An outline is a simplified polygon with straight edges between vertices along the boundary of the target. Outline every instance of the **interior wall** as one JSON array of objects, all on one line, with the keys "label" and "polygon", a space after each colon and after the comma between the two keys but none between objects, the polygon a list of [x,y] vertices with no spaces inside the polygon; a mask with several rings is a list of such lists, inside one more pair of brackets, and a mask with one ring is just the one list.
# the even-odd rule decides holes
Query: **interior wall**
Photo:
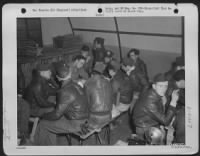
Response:
[{"label": "interior wall", "polygon": [[[122,56],[125,57],[128,51],[132,48],[137,48],[141,50],[141,58],[147,63],[150,79],[157,73],[167,71],[176,57],[181,55],[182,47],[182,41],[181,37],[160,36],[124,34],[120,34],[121,43],[122,51]],[[118,17],[117,19],[119,30],[120,31],[134,32],[155,34],[178,35],[180,36],[182,32],[181,17]],[[52,37],[59,35],[69,34],[72,33],[70,25],[68,22],[67,18],[45,18],[40,21],[42,21],[42,25],[43,41],[45,45],[53,43]],[[116,31],[114,19],[115,18],[109,17],[104,18],[100,17],[94,18],[90,17],[86,18],[78,17],[71,17],[71,21],[73,28],[88,29],[107,30]],[[101,37],[105,39],[105,47],[111,50],[115,53],[115,57],[120,61],[120,55],[117,34],[113,33],[98,32],[84,31],[74,31],[75,35],[81,35],[84,42],[91,46],[95,37]]]},{"label": "interior wall", "polygon": [[70,25],[67,18],[65,17],[57,17],[55,18],[41,18],[42,37],[43,43],[44,46],[53,45],[53,37],[60,35],[71,34],[72,32]]},{"label": "interior wall", "polygon": [[[121,45],[125,47],[134,48],[149,50],[154,51],[158,51],[163,53],[168,52],[174,53],[181,54],[182,47],[181,46],[182,41],[181,38],[173,37],[166,37],[154,36],[136,35],[130,35],[122,34],[121,36],[120,34],[121,41]],[[123,53],[124,55],[124,52]]]},{"label": "interior wall", "polygon": [[[140,51],[140,58],[146,63],[149,77],[151,79],[158,73],[162,73],[168,71],[171,67],[171,63],[174,62],[176,57],[180,56],[180,54],[174,52],[174,53],[171,52],[155,51],[143,49],[139,49]],[[114,57],[119,61],[120,61],[119,48],[118,46],[106,45],[105,44],[105,48],[108,49],[109,49],[116,53],[115,54]],[[121,47],[121,48],[123,52],[123,57],[125,57],[130,49],[129,47]],[[92,47],[92,44],[90,43],[85,43],[88,45],[91,47]]]},{"label": "interior wall", "polygon": [[179,35],[182,33],[181,28],[181,17],[117,17],[117,20],[120,32],[121,31],[140,32],[146,33],[169,34],[175,34]]},{"label": "interior wall", "polygon": [[95,17],[74,17],[69,19],[71,19],[71,22],[73,26],[73,28],[91,29],[108,30],[116,30],[114,19],[113,17],[103,17],[105,18],[99,17],[101,18]]}]

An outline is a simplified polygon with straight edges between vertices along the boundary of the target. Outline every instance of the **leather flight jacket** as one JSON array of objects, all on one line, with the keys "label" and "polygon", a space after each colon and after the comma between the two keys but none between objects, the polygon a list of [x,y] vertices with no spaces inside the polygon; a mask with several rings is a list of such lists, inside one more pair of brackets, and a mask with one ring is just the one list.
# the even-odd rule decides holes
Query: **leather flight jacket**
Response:
[{"label": "leather flight jacket", "polygon": [[71,80],[69,81],[62,85],[61,89],[57,92],[57,103],[56,108],[53,112],[47,113],[42,116],[43,119],[50,120],[57,120],[63,116],[64,115],[67,119],[72,120],[78,120],[87,119],[88,117],[88,103],[86,95],[83,89],[83,88]]},{"label": "leather flight jacket", "polygon": [[112,86],[114,94],[114,99],[116,99],[116,96],[119,91],[120,93],[120,102],[124,104],[130,104],[132,101],[134,89],[130,78],[122,69],[118,71],[111,81]]},{"label": "leather flight jacket", "polygon": [[24,99],[28,101],[30,105],[31,110],[35,110],[40,108],[44,108],[53,107],[56,105],[54,103],[48,102],[48,97],[52,95],[55,95],[56,91],[56,90],[50,87],[47,80],[43,78],[35,71],[34,71],[33,75],[32,80],[25,90],[24,95],[23,94]]},{"label": "leather flight jacket", "polygon": [[112,103],[113,105],[112,98],[112,87],[109,81],[102,76],[98,75],[95,75],[87,81],[85,85],[86,87],[86,91],[88,99],[89,105],[89,110],[91,113],[95,113],[99,114],[101,113],[103,114],[110,113],[112,109]]},{"label": "leather flight jacket", "polygon": [[149,85],[148,81],[145,75],[140,71],[136,68],[137,69],[135,69],[132,71],[131,72],[129,76],[130,76],[131,81],[134,88],[134,91],[142,92],[148,89]]},{"label": "leather flight jacket", "polygon": [[161,97],[158,95],[154,89],[149,89],[149,90],[142,94],[136,103],[133,112],[133,120],[136,127],[142,127],[140,128],[151,127],[160,125],[164,125],[167,126],[171,121],[175,113],[175,107],[173,107],[169,105],[167,109],[166,110],[164,105],[163,105]]},{"label": "leather flight jacket", "polygon": [[173,125],[175,132],[173,143],[184,143],[185,145],[185,108],[183,105],[182,108],[181,106],[177,112],[176,111],[176,116],[174,121],[173,124]]},{"label": "leather flight jacket", "polygon": [[143,60],[142,60],[139,58],[138,58],[135,64],[137,70],[139,70],[142,74],[143,75],[146,77],[144,78],[148,80],[148,76],[147,67]]},{"label": "leather flight jacket", "polygon": [[111,112],[112,110],[113,101],[112,100],[112,87],[109,81],[102,76],[100,75],[95,75],[88,80],[85,85],[87,87],[85,87],[88,99],[89,105],[89,123],[90,127],[95,128],[99,128],[99,126],[100,126],[111,120],[112,116]]}]

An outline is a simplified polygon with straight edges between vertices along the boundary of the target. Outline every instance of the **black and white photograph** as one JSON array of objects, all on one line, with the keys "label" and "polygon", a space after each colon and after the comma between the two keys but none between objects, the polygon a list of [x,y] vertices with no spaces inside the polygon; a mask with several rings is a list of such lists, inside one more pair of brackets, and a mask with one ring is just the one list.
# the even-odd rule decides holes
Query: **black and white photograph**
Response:
[{"label": "black and white photograph", "polygon": [[[16,90],[16,109],[12,110],[16,115],[15,120],[15,147],[46,147],[52,150],[57,147],[77,147],[81,148],[88,147],[128,147],[132,149],[140,147],[171,147],[174,151],[178,149],[172,147],[179,146],[190,148],[187,142],[188,128],[194,128],[196,121],[192,116],[199,116],[193,114],[198,107],[195,102],[191,105],[186,98],[187,89],[185,82],[185,77],[195,78],[187,75],[186,60],[189,52],[193,56],[192,49],[186,50],[188,37],[186,23],[187,18],[182,14],[178,15],[174,10],[173,12],[176,16],[149,15],[137,16],[93,16],[88,17],[79,15],[73,16],[24,17],[16,17],[16,30],[15,47],[16,53],[14,82]],[[99,15],[107,10],[98,8]],[[192,75],[198,69],[188,70]],[[22,13],[30,10],[23,8]],[[3,113],[11,111],[6,108]],[[191,80],[186,80],[189,85]],[[41,7],[40,14],[43,11]]]}]

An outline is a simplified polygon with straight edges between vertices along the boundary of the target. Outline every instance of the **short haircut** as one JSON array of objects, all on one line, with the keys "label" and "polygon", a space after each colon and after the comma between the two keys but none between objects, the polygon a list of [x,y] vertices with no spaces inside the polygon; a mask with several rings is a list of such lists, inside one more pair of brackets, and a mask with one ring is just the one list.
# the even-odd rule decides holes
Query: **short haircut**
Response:
[{"label": "short haircut", "polygon": [[127,66],[131,66],[131,67],[135,65],[135,63],[133,62],[134,61],[129,58],[124,58],[122,61],[122,65]]},{"label": "short haircut", "polygon": [[83,51],[89,51],[90,50],[89,46],[85,45],[83,45],[81,49]]},{"label": "short haircut", "polygon": [[153,80],[153,82],[154,84],[158,82],[164,82],[168,81],[168,80],[165,74],[164,73],[160,73],[156,75],[155,76]]},{"label": "short haircut", "polygon": [[98,37],[97,36],[94,40],[94,42],[97,42],[98,44],[102,44],[103,46],[104,42],[104,38]]},{"label": "short haircut", "polygon": [[106,69],[107,71],[112,70],[116,72],[118,69],[114,66],[110,64],[108,65],[107,65]]},{"label": "short haircut", "polygon": [[174,75],[173,74],[173,79],[176,81],[185,80],[185,70],[180,70],[176,71]]},{"label": "short haircut", "polygon": [[79,60],[77,61],[82,60],[86,60],[86,58],[84,56],[80,55],[76,55],[72,60],[74,61]]},{"label": "short haircut", "polygon": [[136,55],[139,55],[140,53],[139,49],[132,48],[131,51],[130,49],[127,55],[127,57],[130,57],[130,54],[133,53]]}]

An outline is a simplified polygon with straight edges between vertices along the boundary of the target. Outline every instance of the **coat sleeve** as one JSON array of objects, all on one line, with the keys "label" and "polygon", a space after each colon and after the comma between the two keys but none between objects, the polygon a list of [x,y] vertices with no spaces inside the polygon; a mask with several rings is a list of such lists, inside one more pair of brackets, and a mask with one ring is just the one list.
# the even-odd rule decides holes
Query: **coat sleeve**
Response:
[{"label": "coat sleeve", "polygon": [[142,92],[146,91],[149,87],[149,83],[145,76],[141,73],[138,73],[137,75],[139,79],[142,86]]},{"label": "coat sleeve", "polygon": [[72,94],[60,93],[58,96],[59,100],[57,104],[57,106],[55,110],[51,112],[47,113],[42,116],[43,119],[48,120],[57,120],[63,116],[64,114],[64,113],[71,103],[74,103],[72,102],[76,99],[75,98]]},{"label": "coat sleeve", "polygon": [[79,76],[85,79],[86,81],[89,77],[89,76],[87,72],[86,72],[84,68],[82,68],[78,70],[79,74]]},{"label": "coat sleeve", "polygon": [[48,87],[49,95],[55,96],[56,94],[56,92],[59,88],[58,84],[55,82],[55,79],[54,81],[52,77],[48,82],[49,88]]},{"label": "coat sleeve", "polygon": [[147,114],[155,120],[159,122],[161,124],[167,126],[169,125],[172,119],[175,114],[175,107],[169,106],[169,107],[166,113],[161,113],[158,109],[158,107],[156,103],[157,100],[153,98],[149,98],[147,102],[149,103],[145,106],[147,108],[145,109]]},{"label": "coat sleeve", "polygon": [[143,74],[147,76],[148,76],[147,67],[145,63],[141,60],[140,61],[140,68]]},{"label": "coat sleeve", "polygon": [[47,101],[42,95],[44,94],[41,92],[41,87],[42,86],[38,85],[34,88],[33,93],[37,103],[39,106],[44,108],[51,107],[55,106],[55,104]]},{"label": "coat sleeve", "polygon": [[112,83],[113,99],[113,102],[116,103],[117,103],[117,97],[120,92],[120,86],[118,82],[114,81]]}]

